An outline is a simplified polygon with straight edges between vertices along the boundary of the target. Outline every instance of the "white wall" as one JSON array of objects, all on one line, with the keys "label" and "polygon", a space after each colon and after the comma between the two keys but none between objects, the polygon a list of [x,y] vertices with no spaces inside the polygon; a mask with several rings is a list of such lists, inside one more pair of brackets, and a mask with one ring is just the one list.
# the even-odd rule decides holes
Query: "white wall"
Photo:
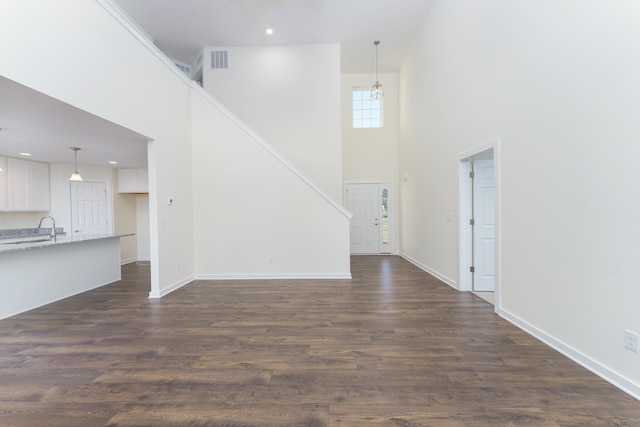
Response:
[{"label": "white wall", "polygon": [[385,73],[379,75],[379,81],[383,84],[385,95],[382,100],[383,106],[383,127],[378,129],[354,129],[352,117],[352,89],[357,88],[371,88],[371,78],[369,74],[345,74],[341,76],[342,85],[341,94],[342,127],[343,177],[345,181],[372,179],[391,181],[396,182],[398,174],[398,78],[396,73]]},{"label": "white wall", "polygon": [[198,278],[286,278],[290,277],[343,278],[350,277],[349,242],[349,217],[335,207],[299,177],[280,160],[262,146],[203,97],[194,95],[192,99],[194,192],[197,196],[194,201],[195,247],[195,270]]},{"label": "white wall", "polygon": [[[342,171],[340,96],[340,49],[338,44],[255,47],[205,48],[203,74],[203,87],[211,93],[229,109],[336,199],[341,201]],[[211,50],[228,50],[228,69],[211,69]]]},{"label": "white wall", "polygon": [[44,213],[38,212],[0,212],[0,229],[34,228],[37,224],[39,219]]},{"label": "white wall", "polygon": [[392,221],[390,226],[391,232],[391,252],[397,254],[399,250],[399,223],[398,132],[398,76],[394,73],[381,73],[378,80],[383,84],[385,94],[382,101],[383,127],[376,129],[354,129],[352,111],[352,89],[357,88],[370,88],[372,83],[370,74],[345,74],[341,76],[342,145],[343,173],[344,182],[369,183],[381,182],[392,184],[391,204],[390,209]]},{"label": "white wall", "polygon": [[500,313],[636,396],[640,396],[640,355],[623,348],[623,329],[640,330],[640,292],[635,265],[640,255],[640,227],[636,227],[640,198],[634,196],[635,183],[640,181],[637,160],[640,156],[640,86],[639,3],[633,1],[585,2],[576,0],[523,2],[500,0],[450,2],[438,0],[403,65],[400,75],[400,174],[410,178],[402,184],[402,252],[456,283],[457,279],[458,224],[445,222],[446,212],[457,212],[457,155],[498,136],[501,140],[500,229]]},{"label": "white wall", "polygon": [[[210,134],[216,132],[207,121],[212,107],[191,98],[205,96],[192,91],[192,86],[170,61],[159,54],[156,48],[123,25],[105,1],[65,0],[53,2],[31,0],[22,2],[3,2],[0,17],[0,51],[4,52],[0,66],[0,75],[148,137],[150,141],[148,148],[150,188],[149,201],[151,280],[151,297],[159,297],[195,278],[196,255],[202,272],[217,274],[252,274],[256,272],[254,264],[220,264],[220,260],[207,258],[224,244],[224,250],[242,257],[244,248],[237,245],[240,237],[235,233],[227,234],[221,242],[218,234],[204,241],[201,234],[194,236],[194,230],[207,233],[209,223],[228,226],[229,211],[223,211],[221,220],[217,221],[218,205],[208,205],[209,188],[195,185],[214,177],[214,185],[235,183],[231,178],[240,172],[242,177],[251,177],[261,166],[237,157],[238,151],[211,150]],[[294,206],[282,204],[267,217],[261,209],[243,210],[247,224],[247,236],[264,258],[268,238],[303,239],[315,261],[313,265],[299,263],[297,248],[274,250],[272,256],[279,275],[298,274],[307,266],[312,275],[330,272],[348,273],[348,218],[328,199],[307,195],[314,191],[289,169],[267,165],[275,173],[260,176],[261,184],[270,188],[290,188],[294,197],[286,201]],[[339,53],[336,46],[325,47],[335,55],[332,66],[322,72],[335,69],[326,79],[329,88],[325,107],[317,111],[322,117],[314,129],[323,134],[322,127],[335,122],[334,131],[326,133],[326,147],[318,147],[317,155],[332,160],[321,163],[332,172],[326,172],[337,184],[326,184],[339,190],[341,182],[339,88]],[[231,191],[227,187],[220,198],[231,209],[241,208],[247,199],[242,192]],[[206,159],[199,154],[210,155],[230,170],[228,175],[207,170]],[[227,129],[227,136],[238,137],[238,144],[246,144],[245,134]],[[233,230],[243,234],[245,224],[237,224]],[[247,148],[251,154],[265,149]],[[264,234],[252,233],[257,229],[270,231]],[[285,97],[291,93],[289,89],[278,96]],[[293,101],[288,108],[301,108]],[[233,141],[226,139],[225,144],[233,147]],[[301,235],[302,222],[307,234]],[[174,204],[165,203],[170,196]]]},{"label": "white wall", "polygon": [[[152,287],[156,296],[164,289],[189,281],[193,274],[192,229],[188,226],[192,218],[191,174],[175,174],[175,170],[191,170],[189,102],[190,92],[188,83],[178,77],[174,67],[167,65],[155,55],[155,49],[147,47],[107,12],[108,5],[100,1],[66,0],[55,3],[35,0],[22,2],[3,2],[3,12],[0,16],[0,49],[3,53],[3,60],[0,64],[1,75],[86,111],[152,138],[149,158],[151,174],[150,219],[152,230]],[[166,196],[180,194],[175,204],[169,210],[164,202]],[[21,42],[16,43],[17,34]]]},{"label": "white wall", "polygon": [[134,235],[125,238],[121,238],[121,263],[125,264],[136,261],[140,258],[138,248],[139,234],[137,222],[137,199],[136,195],[130,194],[117,194],[117,189],[114,195],[114,233],[119,234],[129,234],[134,233]]},{"label": "white wall", "polygon": [[136,245],[137,260],[142,261],[149,261],[151,249],[150,247],[149,203],[149,198],[147,194],[135,195],[136,203],[136,223],[137,247]]}]

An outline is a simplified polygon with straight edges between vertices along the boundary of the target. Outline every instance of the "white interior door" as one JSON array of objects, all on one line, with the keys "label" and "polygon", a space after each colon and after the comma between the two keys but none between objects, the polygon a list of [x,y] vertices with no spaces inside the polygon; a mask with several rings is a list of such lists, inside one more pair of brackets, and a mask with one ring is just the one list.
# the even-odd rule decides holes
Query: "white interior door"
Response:
[{"label": "white interior door", "polygon": [[346,193],[347,207],[353,214],[350,225],[351,254],[368,254],[389,253],[391,248],[390,241],[390,184],[366,183],[364,184],[346,184]]},{"label": "white interior door", "polygon": [[350,231],[351,253],[358,254],[368,254],[379,253],[379,211],[377,202],[378,200],[378,184],[347,184],[347,207],[353,214],[350,225]]},{"label": "white interior door", "polygon": [[475,160],[473,164],[474,177],[473,182],[473,217],[474,221],[473,234],[473,262],[474,266],[473,291],[494,291],[495,285],[495,264],[494,247],[495,243],[494,230],[494,172],[493,159]]},{"label": "white interior door", "polygon": [[83,181],[79,182],[71,182],[71,210],[72,234],[106,234],[111,232],[110,219],[108,215],[107,202],[107,187],[105,182],[98,182]]}]

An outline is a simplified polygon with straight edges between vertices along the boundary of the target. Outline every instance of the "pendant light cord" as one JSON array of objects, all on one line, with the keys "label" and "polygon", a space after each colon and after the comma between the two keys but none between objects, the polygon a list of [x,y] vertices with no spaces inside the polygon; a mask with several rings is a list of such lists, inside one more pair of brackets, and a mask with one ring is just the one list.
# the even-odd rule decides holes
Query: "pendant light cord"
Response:
[{"label": "pendant light cord", "polygon": [[380,82],[379,81],[378,76],[378,46],[380,42],[381,41],[376,40],[375,42],[374,40],[375,49],[375,53],[376,71],[376,83]]}]

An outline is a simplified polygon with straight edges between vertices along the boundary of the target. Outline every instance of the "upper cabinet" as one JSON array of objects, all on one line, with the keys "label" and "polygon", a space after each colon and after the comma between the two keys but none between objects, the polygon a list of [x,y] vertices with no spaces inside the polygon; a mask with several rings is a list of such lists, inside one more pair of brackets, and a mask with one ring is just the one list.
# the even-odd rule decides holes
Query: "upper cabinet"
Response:
[{"label": "upper cabinet", "polygon": [[148,169],[118,169],[118,193],[149,193],[148,176]]},{"label": "upper cabinet", "polygon": [[[36,162],[27,160],[11,158],[6,158],[6,197],[3,210],[10,211],[40,211],[44,212],[50,210],[49,165],[46,163]],[[2,179],[0,176],[0,199],[2,192]],[[0,207],[4,203],[0,200]],[[0,168],[3,162],[0,159]]]}]

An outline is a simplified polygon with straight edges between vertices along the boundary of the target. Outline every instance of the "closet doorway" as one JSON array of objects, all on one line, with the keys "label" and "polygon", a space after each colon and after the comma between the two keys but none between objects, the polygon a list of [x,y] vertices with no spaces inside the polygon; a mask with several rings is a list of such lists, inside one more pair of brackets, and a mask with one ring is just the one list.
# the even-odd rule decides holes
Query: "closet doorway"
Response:
[{"label": "closet doorway", "polygon": [[499,164],[499,140],[496,139],[464,154],[459,157],[459,219],[460,276],[459,289],[463,291],[471,291],[498,307],[499,303]]}]

